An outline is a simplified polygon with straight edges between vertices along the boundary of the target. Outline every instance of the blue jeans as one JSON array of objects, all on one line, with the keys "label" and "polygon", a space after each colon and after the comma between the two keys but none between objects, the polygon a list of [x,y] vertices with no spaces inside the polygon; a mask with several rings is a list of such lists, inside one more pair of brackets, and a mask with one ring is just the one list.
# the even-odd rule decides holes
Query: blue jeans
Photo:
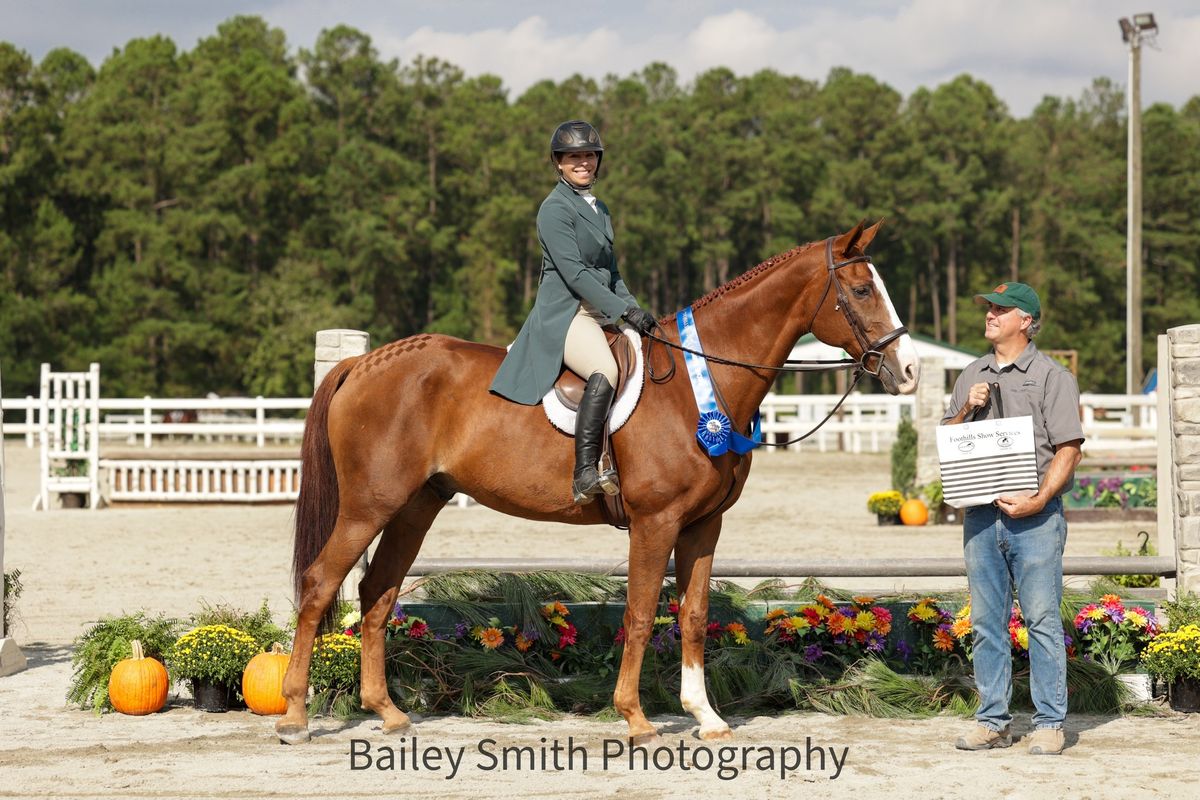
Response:
[{"label": "blue jeans", "polygon": [[1066,656],[1060,609],[1062,597],[1062,556],[1067,535],[1061,499],[1055,497],[1039,514],[1015,520],[993,505],[969,508],[964,516],[964,551],[970,591],[974,673],[981,703],[975,717],[980,724],[999,732],[1011,722],[1010,712],[1012,660],[1008,628],[1014,585],[1029,634],[1030,688],[1035,710],[1033,722],[1035,728],[1061,728],[1067,711]]}]

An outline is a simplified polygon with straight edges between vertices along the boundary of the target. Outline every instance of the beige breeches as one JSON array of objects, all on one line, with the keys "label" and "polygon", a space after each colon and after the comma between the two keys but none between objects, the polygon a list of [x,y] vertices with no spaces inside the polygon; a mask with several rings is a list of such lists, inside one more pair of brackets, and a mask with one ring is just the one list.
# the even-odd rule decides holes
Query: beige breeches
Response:
[{"label": "beige breeches", "polygon": [[586,304],[582,304],[571,323],[566,336],[564,354],[564,364],[570,369],[586,381],[593,374],[598,372],[606,376],[611,386],[616,386],[618,375],[617,366],[601,327],[603,316]]}]

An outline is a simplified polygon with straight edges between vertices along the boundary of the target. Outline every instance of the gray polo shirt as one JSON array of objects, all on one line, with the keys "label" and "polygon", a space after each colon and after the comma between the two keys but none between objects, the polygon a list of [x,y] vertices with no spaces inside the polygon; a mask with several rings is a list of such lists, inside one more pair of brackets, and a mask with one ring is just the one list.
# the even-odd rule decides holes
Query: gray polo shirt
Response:
[{"label": "gray polo shirt", "polygon": [[[1059,363],[1039,352],[1033,342],[1029,342],[1015,362],[998,370],[994,350],[966,366],[956,382],[949,406],[942,420],[943,424],[955,417],[967,400],[970,387],[977,383],[999,383],[1005,417],[1032,416],[1039,484],[1043,479],[1054,454],[1054,446],[1084,438],[1079,415],[1079,394],[1075,377]],[[998,419],[997,404],[993,397],[974,419]],[[1074,488],[1073,474],[1060,494]]]}]

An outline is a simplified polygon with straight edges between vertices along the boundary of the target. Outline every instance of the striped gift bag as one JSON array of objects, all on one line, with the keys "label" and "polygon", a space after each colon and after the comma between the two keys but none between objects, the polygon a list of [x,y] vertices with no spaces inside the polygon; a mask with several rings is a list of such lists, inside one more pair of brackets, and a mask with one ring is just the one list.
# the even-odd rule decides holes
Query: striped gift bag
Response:
[{"label": "striped gift bag", "polygon": [[936,431],[944,501],[952,507],[961,508],[987,504],[1002,495],[1030,496],[1036,493],[1039,486],[1032,420],[1031,415],[1003,418],[1003,408],[998,386],[992,383],[992,397],[997,401],[997,410],[1002,418],[939,426]]}]

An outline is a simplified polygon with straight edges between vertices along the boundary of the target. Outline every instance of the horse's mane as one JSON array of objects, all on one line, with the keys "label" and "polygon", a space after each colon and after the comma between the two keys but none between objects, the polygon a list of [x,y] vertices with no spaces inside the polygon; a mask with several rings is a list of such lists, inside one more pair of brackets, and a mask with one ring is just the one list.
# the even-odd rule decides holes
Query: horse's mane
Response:
[{"label": "horse's mane", "polygon": [[799,253],[815,246],[819,242],[811,242],[806,244],[799,245],[787,251],[774,256],[719,286],[693,302],[690,306],[694,309],[700,308],[714,301],[726,293],[742,285],[750,282],[773,267]]}]

